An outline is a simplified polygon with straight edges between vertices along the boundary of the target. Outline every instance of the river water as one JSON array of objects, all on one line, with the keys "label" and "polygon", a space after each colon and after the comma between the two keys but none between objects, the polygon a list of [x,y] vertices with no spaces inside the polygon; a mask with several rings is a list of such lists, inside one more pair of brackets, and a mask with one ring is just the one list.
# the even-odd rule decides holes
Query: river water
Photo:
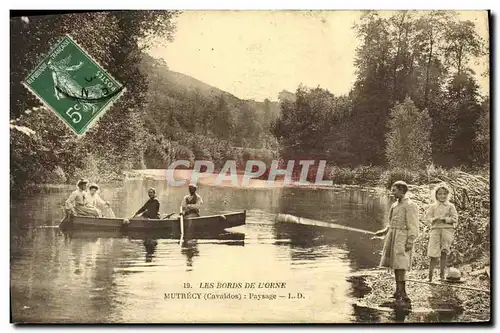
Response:
[{"label": "river water", "polygon": [[[64,234],[56,227],[62,216],[61,206],[73,188],[64,186],[25,200],[11,203],[11,305],[12,321],[19,322],[123,323],[220,322],[307,322],[340,323],[365,321],[367,315],[352,305],[353,301],[363,293],[362,283],[351,274],[377,267],[382,244],[380,240],[371,240],[369,235],[359,232],[275,223],[276,213],[286,213],[372,231],[381,228],[390,203],[387,196],[370,190],[346,189],[266,188],[253,189],[201,186],[198,191],[204,200],[203,215],[225,212],[247,210],[247,224],[222,235],[201,236],[181,246],[178,239],[155,239],[96,232]],[[105,200],[109,200],[117,216],[131,216],[147,199],[147,188],[156,187],[163,213],[176,212],[187,189],[167,186],[163,180],[129,180],[118,187],[103,186],[100,194]],[[170,299],[172,293],[212,294],[240,294],[247,299]],[[243,288],[215,288],[222,283],[227,287],[241,282]],[[244,289],[246,282],[257,284],[255,289]],[[275,294],[277,299],[259,299]],[[283,288],[267,288],[272,283]]]}]

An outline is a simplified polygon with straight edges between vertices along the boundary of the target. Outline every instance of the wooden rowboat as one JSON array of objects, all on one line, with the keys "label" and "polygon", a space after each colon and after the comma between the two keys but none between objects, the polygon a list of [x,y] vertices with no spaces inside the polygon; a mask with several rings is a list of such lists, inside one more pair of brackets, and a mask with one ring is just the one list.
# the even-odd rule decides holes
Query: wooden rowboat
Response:
[{"label": "wooden rowboat", "polygon": [[[58,226],[64,230],[97,230],[120,231],[147,231],[170,232],[174,234],[180,233],[180,218],[170,219],[141,219],[105,218],[78,216],[65,216]],[[245,225],[246,215],[246,211],[217,215],[184,218],[184,230],[189,231],[215,231]]]}]

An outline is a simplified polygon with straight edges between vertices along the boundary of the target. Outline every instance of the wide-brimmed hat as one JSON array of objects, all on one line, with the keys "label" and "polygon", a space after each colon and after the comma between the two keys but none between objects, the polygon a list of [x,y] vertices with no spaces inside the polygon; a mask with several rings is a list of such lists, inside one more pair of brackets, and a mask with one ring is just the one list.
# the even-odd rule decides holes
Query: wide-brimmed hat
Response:
[{"label": "wide-brimmed hat", "polygon": [[93,183],[89,185],[89,190],[92,190],[90,189],[95,188],[97,191],[99,189],[98,185],[94,183]]},{"label": "wide-brimmed hat", "polygon": [[80,186],[82,184],[88,184],[89,181],[86,179],[82,179],[84,178],[81,179],[77,182],[77,186]]}]

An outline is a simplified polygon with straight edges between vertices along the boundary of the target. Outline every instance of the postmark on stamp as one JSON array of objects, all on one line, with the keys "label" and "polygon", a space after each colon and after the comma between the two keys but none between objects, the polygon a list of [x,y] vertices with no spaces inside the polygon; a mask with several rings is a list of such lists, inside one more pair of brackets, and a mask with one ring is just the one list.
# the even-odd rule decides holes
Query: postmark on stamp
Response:
[{"label": "postmark on stamp", "polygon": [[35,95],[67,125],[78,135],[83,135],[99,117],[103,115],[106,111],[125,91],[125,87],[116,80],[104,69],[80,46],[68,35],[65,35],[24,80],[23,85]]}]

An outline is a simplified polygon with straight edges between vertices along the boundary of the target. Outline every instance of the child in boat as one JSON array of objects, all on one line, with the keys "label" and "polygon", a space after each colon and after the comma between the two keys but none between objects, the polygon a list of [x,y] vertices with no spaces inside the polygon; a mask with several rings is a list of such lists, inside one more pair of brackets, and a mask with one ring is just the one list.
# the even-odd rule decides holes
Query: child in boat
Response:
[{"label": "child in boat", "polygon": [[433,272],[440,257],[440,279],[444,281],[447,257],[450,253],[451,246],[454,236],[454,228],[458,220],[458,214],[455,207],[449,200],[450,191],[447,185],[443,183],[434,188],[433,195],[434,203],[430,205],[426,213],[425,221],[431,224],[431,228],[427,253],[430,259],[428,280],[432,282],[433,276]]}]

